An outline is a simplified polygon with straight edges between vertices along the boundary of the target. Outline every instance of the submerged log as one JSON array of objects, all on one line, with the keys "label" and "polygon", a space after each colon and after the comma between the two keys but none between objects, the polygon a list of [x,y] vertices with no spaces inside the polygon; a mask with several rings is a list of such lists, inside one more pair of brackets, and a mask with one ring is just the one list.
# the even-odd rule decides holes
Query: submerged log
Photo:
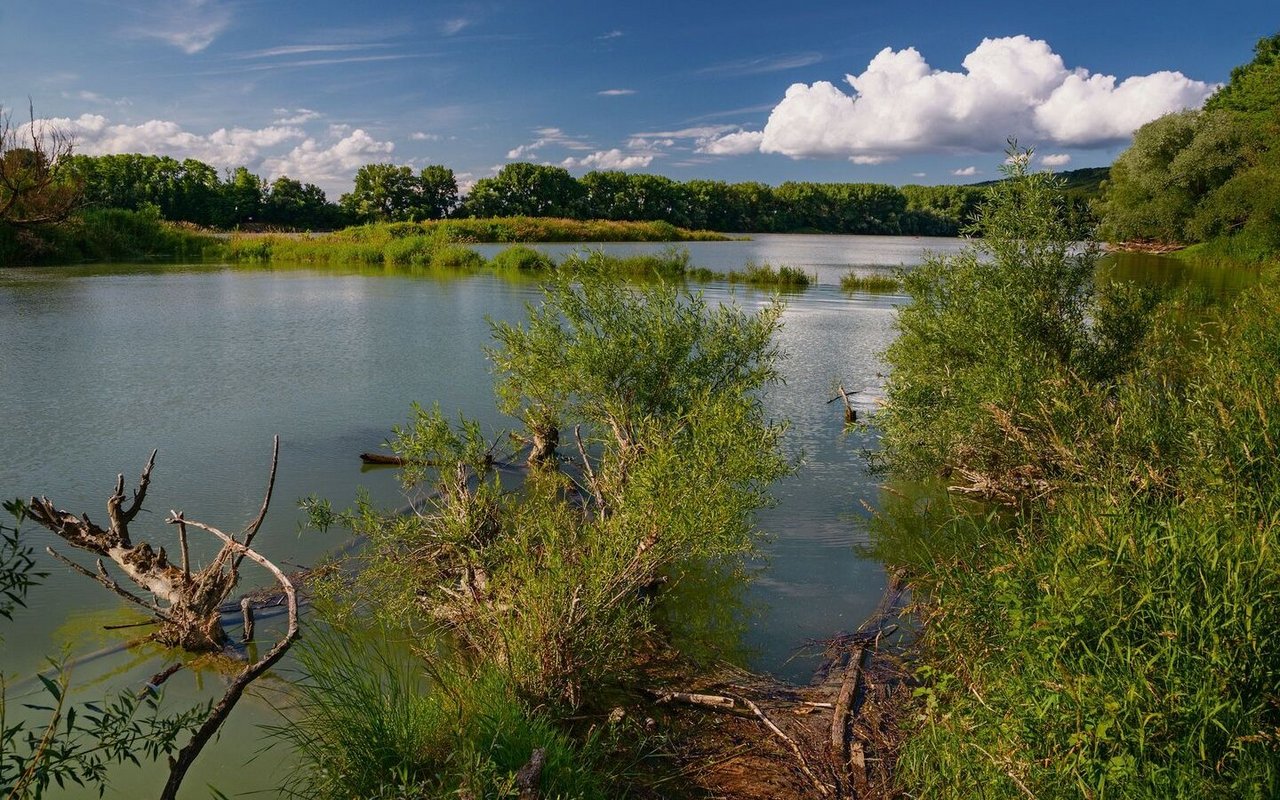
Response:
[{"label": "submerged log", "polygon": [[361,461],[366,464],[377,465],[403,466],[408,462],[401,456],[371,452],[364,452],[360,454]]}]

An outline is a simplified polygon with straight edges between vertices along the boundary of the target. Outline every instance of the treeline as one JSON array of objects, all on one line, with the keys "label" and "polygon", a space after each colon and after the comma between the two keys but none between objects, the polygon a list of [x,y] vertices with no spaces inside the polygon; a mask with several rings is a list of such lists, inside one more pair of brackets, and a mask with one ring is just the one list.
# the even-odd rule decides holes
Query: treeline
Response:
[{"label": "treeline", "polygon": [[320,187],[283,176],[269,183],[243,166],[221,178],[214,167],[195,159],[178,160],[171,157],[135,154],[116,154],[99,156],[74,155],[64,165],[66,179],[80,187],[82,203],[90,207],[142,211],[154,207],[165,220],[195,223],[201,226],[226,229],[254,223],[304,229],[331,229],[349,224],[350,218],[340,206],[329,202]]},{"label": "treeline", "polygon": [[1190,244],[1212,242],[1209,251],[1255,260],[1280,250],[1280,38],[1278,34],[1257,42],[1254,60],[1233,70],[1229,83],[1208,100],[1203,109],[1166,115],[1138,129],[1132,145],[1116,160],[1101,208],[1102,234],[1110,240]]},{"label": "treeline", "polygon": [[445,218],[546,217],[624,221],[660,221],[691,229],[748,232],[816,232],[854,234],[957,235],[974,215],[982,190],[972,186],[896,186],[868,183],[787,182],[775,187],[759,182],[730,183],[712,180],[677,181],[658,175],[597,171],[576,179],[564,168],[526,163],[507,164],[497,175],[477,181],[467,196],[461,197],[453,170],[435,164],[416,172],[407,166],[367,164],[356,173],[353,189],[333,204],[319,187],[284,176],[269,183],[243,166],[221,177],[215,168],[197,160],[135,154],[95,156],[76,155],[67,160],[67,175],[82,187],[84,203],[95,207],[143,210],[153,205],[164,219],[223,229],[252,226],[323,230],[374,222],[420,221]]}]

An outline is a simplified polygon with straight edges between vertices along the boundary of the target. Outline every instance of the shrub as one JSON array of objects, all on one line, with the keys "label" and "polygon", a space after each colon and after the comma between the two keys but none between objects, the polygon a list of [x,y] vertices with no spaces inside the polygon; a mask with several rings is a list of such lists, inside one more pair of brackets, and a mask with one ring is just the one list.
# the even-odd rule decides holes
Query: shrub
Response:
[{"label": "shrub", "polygon": [[490,262],[493,267],[502,270],[512,270],[534,272],[540,272],[552,269],[556,266],[549,256],[535,249],[525,246],[513,246],[504,249],[496,254]]}]

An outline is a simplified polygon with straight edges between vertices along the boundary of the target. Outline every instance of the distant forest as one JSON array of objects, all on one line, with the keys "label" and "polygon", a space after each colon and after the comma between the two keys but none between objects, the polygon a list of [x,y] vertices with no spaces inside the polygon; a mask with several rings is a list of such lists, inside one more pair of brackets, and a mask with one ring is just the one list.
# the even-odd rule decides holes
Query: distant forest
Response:
[{"label": "distant forest", "polygon": [[[352,191],[331,203],[319,187],[282,176],[269,183],[242,166],[222,177],[213,167],[198,160],[134,154],[71,157],[66,164],[67,178],[81,186],[86,206],[154,212],[166,220],[222,229],[253,227],[305,230],[331,230],[354,224],[454,218],[522,216],[631,221],[664,221],[684,228],[734,232],[819,232],[823,233],[955,236],[968,225],[983,194],[982,185],[898,186],[870,183],[786,182],[776,187],[757,182],[730,183],[711,180],[676,181],[657,175],[596,171],[576,179],[564,168],[527,163],[508,164],[495,176],[477,181],[466,196],[462,198],[452,169],[436,165],[415,172],[407,166],[372,164],[359,168]],[[1085,214],[1108,170],[1097,168],[1062,172],[1072,204]]]}]

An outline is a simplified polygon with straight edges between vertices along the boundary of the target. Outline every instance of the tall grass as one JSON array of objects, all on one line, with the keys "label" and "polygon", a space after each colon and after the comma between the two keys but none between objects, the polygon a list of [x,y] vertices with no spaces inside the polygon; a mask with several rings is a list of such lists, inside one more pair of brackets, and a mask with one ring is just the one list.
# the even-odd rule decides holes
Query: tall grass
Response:
[{"label": "tall grass", "polygon": [[746,285],[791,290],[803,289],[810,285],[813,279],[809,274],[800,269],[784,265],[776,268],[769,264],[748,263],[741,272],[731,270],[725,277],[731,283],[741,283]]},{"label": "tall grass", "polygon": [[295,685],[293,702],[282,710],[286,721],[271,730],[298,753],[300,760],[284,789],[295,797],[387,798],[422,797],[516,797],[518,771],[529,762],[535,750],[544,750],[545,764],[536,787],[543,797],[604,798],[619,796],[607,758],[610,730],[598,729],[577,742],[557,727],[545,713],[532,709],[517,697],[499,673],[490,669],[464,673],[448,661],[432,665],[386,631],[318,629],[310,633],[298,650],[303,675]]},{"label": "tall grass", "polygon": [[[997,236],[1038,224],[1044,247],[1028,228],[989,263],[930,264],[906,279],[913,300],[901,317],[904,333],[889,354],[893,367],[886,433],[890,466],[914,476],[931,467],[958,491],[1007,501],[1011,510],[984,515],[957,503],[939,503],[920,519],[888,512],[876,535],[881,556],[909,568],[925,627],[920,644],[915,732],[899,760],[904,790],[917,797],[1280,797],[1280,562],[1275,545],[1280,525],[1280,285],[1274,271],[1226,308],[1208,307],[1200,296],[1152,305],[1153,298],[1118,286],[1098,295],[1065,279],[1082,274],[1052,242],[1068,241],[1026,175],[1017,175],[983,210]],[[1054,301],[1053,289],[1085,302],[1083,317]],[[1017,293],[1059,271],[1038,297]]]},{"label": "tall grass", "polygon": [[875,274],[864,275],[854,271],[850,271],[841,277],[840,284],[841,290],[847,293],[857,292],[876,293],[893,293],[901,291],[902,283],[895,277],[887,275]]}]

